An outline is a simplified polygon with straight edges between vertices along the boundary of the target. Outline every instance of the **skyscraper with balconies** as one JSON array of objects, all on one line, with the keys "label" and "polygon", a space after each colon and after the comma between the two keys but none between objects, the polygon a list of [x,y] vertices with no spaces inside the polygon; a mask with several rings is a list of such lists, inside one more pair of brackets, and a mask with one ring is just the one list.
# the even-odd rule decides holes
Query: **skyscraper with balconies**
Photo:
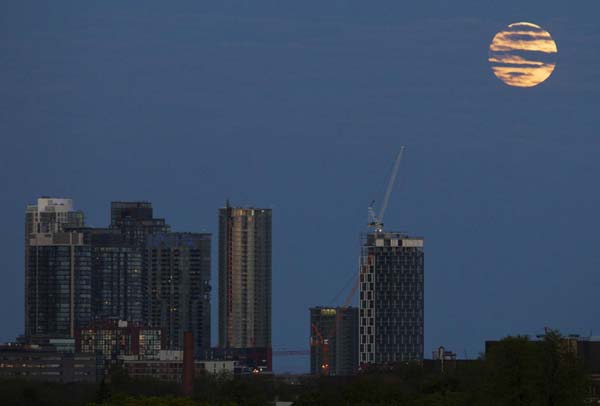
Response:
[{"label": "skyscraper with balconies", "polygon": [[219,209],[219,346],[225,348],[258,348],[271,349],[271,279],[272,273],[271,250],[272,238],[271,209],[230,207],[227,202],[226,207]]}]

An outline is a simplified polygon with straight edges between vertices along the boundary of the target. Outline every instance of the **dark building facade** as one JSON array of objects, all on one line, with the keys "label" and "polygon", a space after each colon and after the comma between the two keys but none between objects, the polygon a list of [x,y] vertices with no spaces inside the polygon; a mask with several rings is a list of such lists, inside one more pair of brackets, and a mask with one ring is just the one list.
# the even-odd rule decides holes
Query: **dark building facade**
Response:
[{"label": "dark building facade", "polygon": [[[144,324],[149,325],[156,321],[146,311],[154,305],[150,302],[153,298],[146,294],[151,288],[147,284],[152,280],[148,276],[148,269],[150,265],[146,261],[148,257],[146,254],[146,243],[149,236],[156,234],[161,234],[170,232],[170,227],[163,218],[154,218],[153,208],[151,202],[141,201],[117,201],[111,203],[111,217],[110,230],[116,230],[120,233],[124,245],[132,248],[138,252],[141,257],[141,282],[142,302],[141,306],[142,312],[141,319]],[[121,319],[128,320],[136,320],[131,318],[120,317]]]},{"label": "dark building facade", "polygon": [[250,372],[254,371],[255,372],[267,373],[272,372],[272,349],[263,347],[239,348],[225,348],[218,347],[205,350],[200,356],[201,359],[214,362],[225,361],[236,361],[239,366]]},{"label": "dark building facade", "polygon": [[153,210],[151,202],[136,201],[131,202],[111,202],[111,221],[110,228],[119,230],[127,244],[144,248],[147,236],[153,234],[170,232],[170,226],[166,224],[165,219],[153,217]]},{"label": "dark building facade", "polygon": [[272,289],[271,285],[272,271],[271,252],[272,238],[271,209],[229,207],[229,203],[219,210],[219,346],[223,348],[271,348],[271,315]]},{"label": "dark building facade", "polygon": [[[183,383],[183,379],[185,374],[185,364],[183,355],[179,356],[153,360],[124,360],[123,365],[129,377],[138,379],[149,378],[172,382]],[[192,362],[193,375],[200,377],[209,374],[219,375],[220,379],[226,376],[230,378],[244,374],[248,375],[247,369],[240,365],[235,361],[205,361],[196,360]]]},{"label": "dark building facade", "polygon": [[26,315],[28,328],[27,335],[32,336],[36,335],[62,337],[72,337],[76,329],[88,325],[92,318],[91,297],[91,280],[92,276],[91,261],[91,250],[89,245],[84,244],[84,237],[82,233],[74,232],[58,232],[49,234],[32,234],[28,249],[28,270],[26,274],[27,298]]},{"label": "dark building facade", "polygon": [[423,239],[412,237],[396,232],[373,232],[363,235],[359,276],[360,282],[359,309],[359,344],[360,364],[384,364],[424,359],[424,258]]},{"label": "dark building facade", "polygon": [[0,346],[0,379],[20,379],[45,382],[64,383],[83,382],[92,383],[96,382],[97,372],[96,358],[94,354],[85,354],[59,351],[51,345],[45,346],[14,343]]},{"label": "dark building facade", "polygon": [[32,278],[29,274],[30,270],[29,260],[30,250],[30,240],[36,234],[50,234],[63,231],[65,227],[82,227],[84,224],[84,216],[83,212],[74,210],[73,199],[43,197],[36,200],[38,204],[27,206],[25,216],[25,230],[24,234],[25,238],[24,244],[25,250],[24,266],[25,280],[25,334],[27,335],[31,334],[29,322],[31,319],[27,316],[29,312],[30,295],[29,282]]},{"label": "dark building facade", "polygon": [[356,373],[358,368],[358,309],[353,307],[338,307],[334,308],[326,307],[315,307],[310,309],[310,316],[311,328],[310,332],[311,342],[310,366],[311,374],[316,375],[344,376]]},{"label": "dark building facade", "polygon": [[136,323],[143,323],[143,292],[142,253],[139,248],[128,243],[117,230],[103,229],[89,229],[85,232],[87,241],[91,245],[92,261],[92,303],[93,319],[98,320],[124,320]]},{"label": "dark building facade", "polygon": [[589,337],[585,338],[578,338],[576,346],[577,355],[583,362],[586,371],[596,377],[596,380],[600,382],[600,337]]},{"label": "dark building facade", "polygon": [[210,315],[211,235],[200,233],[161,233],[147,236],[145,255],[146,271],[145,294],[147,298],[145,305],[146,323],[150,326],[163,328],[165,347],[171,350],[182,349],[184,332],[189,331],[193,332],[196,353],[210,347]]}]

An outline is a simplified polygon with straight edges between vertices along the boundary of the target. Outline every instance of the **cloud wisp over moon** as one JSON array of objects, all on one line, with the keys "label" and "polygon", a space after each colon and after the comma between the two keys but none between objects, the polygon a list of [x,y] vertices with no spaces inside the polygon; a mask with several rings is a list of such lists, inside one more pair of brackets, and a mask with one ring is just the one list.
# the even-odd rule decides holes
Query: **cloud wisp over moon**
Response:
[{"label": "cloud wisp over moon", "polygon": [[504,30],[495,35],[489,49],[489,61],[495,75],[509,86],[522,87],[533,87],[545,81],[552,73],[556,65],[557,47],[550,34],[537,25],[525,22],[512,23]]}]

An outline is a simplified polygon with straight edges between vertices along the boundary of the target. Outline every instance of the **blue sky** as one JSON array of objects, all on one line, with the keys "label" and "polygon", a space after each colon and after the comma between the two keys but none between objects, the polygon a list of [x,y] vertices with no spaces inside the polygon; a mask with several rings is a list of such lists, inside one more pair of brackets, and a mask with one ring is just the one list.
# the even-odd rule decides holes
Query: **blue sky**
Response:
[{"label": "blue sky", "polygon": [[[24,207],[41,195],[72,197],[94,227],[108,225],[110,200],[145,199],[153,202],[156,213],[180,231],[217,231],[217,210],[228,197],[234,204],[272,207],[274,216],[273,277],[273,340],[275,348],[308,348],[308,306],[327,305],[356,270],[360,232],[364,230],[370,200],[381,200],[393,159],[401,144],[407,146],[400,176],[386,215],[386,228],[426,237],[426,355],[440,344],[470,358],[483,351],[483,341],[511,334],[540,332],[545,325],[580,334],[600,333],[596,304],[599,287],[598,208],[600,73],[600,26],[596,20],[600,7],[596,1],[551,1],[461,2],[431,1],[412,6],[390,1],[228,1],[136,2],[3,2],[0,6],[0,204],[3,218],[1,235],[0,340],[9,341],[22,332]],[[508,88],[493,76],[487,60],[489,42],[498,31],[515,21],[531,21],[549,30],[559,47],[556,70],[546,83],[531,89]],[[282,358],[275,363],[277,370],[308,370],[308,359]],[[216,334],[216,251],[213,262],[213,329]]]}]

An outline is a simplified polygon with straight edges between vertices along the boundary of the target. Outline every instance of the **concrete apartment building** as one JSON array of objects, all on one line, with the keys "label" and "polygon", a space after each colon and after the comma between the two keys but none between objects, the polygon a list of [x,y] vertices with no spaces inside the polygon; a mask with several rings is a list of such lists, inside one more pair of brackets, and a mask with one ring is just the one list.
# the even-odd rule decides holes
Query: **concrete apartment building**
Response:
[{"label": "concrete apartment building", "polygon": [[43,197],[37,199],[37,205],[27,205],[25,216],[25,244],[27,247],[30,236],[36,233],[47,234],[61,231],[66,227],[80,227],[84,225],[84,215],[82,211],[75,210],[73,200],[65,198],[57,198]]},{"label": "concrete apartment building", "polygon": [[359,364],[383,364],[424,359],[424,239],[417,237],[410,237],[402,233],[378,231],[363,234],[359,270]]}]

